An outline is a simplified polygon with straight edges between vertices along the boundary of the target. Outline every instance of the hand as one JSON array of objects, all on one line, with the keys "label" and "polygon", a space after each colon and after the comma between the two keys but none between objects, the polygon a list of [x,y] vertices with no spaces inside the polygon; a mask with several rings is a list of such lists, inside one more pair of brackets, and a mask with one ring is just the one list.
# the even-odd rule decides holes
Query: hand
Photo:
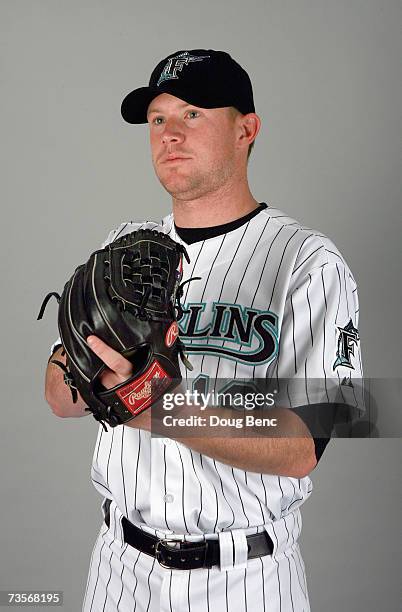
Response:
[{"label": "hand", "polygon": [[[133,371],[132,363],[123,356],[108,345],[95,335],[91,335],[87,337],[87,342],[91,349],[107,366],[100,375],[101,384],[108,389],[129,379]],[[151,409],[148,408],[132,419],[123,425],[138,429],[151,430]]]},{"label": "hand", "polygon": [[123,356],[108,345],[95,335],[91,335],[87,337],[87,342],[93,352],[105,363],[106,367],[100,376],[100,382],[105,388],[109,389],[120,383],[121,383],[130,378],[133,371],[132,363]]}]

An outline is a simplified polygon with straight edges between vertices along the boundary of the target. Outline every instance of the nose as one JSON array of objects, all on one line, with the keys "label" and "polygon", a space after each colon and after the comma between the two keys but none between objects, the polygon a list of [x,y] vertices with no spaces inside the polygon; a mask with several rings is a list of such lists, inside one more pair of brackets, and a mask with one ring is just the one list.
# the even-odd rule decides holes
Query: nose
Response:
[{"label": "nose", "polygon": [[181,142],[184,140],[184,136],[183,132],[179,127],[178,123],[173,120],[167,120],[162,134],[162,142],[165,144],[172,142]]}]

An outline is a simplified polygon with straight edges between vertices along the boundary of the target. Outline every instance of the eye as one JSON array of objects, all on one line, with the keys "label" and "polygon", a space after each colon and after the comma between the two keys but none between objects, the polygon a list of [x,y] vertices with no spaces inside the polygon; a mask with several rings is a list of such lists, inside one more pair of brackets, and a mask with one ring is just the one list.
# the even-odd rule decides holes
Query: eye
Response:
[{"label": "eye", "polygon": [[[153,124],[158,126],[161,125],[161,122],[163,122],[163,117],[161,116],[157,116],[150,122]],[[192,110],[188,111],[187,115],[194,115],[198,116],[200,115],[199,111],[195,110]],[[160,119],[160,122],[159,121]]]}]

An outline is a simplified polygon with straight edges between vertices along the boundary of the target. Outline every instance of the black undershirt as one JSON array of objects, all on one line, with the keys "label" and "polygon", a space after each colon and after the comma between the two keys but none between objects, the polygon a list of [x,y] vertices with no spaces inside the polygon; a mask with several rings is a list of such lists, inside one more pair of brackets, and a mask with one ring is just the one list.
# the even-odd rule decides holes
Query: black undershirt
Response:
[{"label": "black undershirt", "polygon": [[185,228],[179,227],[175,224],[176,231],[180,238],[187,244],[191,244],[227,233],[240,227],[246,223],[260,212],[267,207],[267,203],[259,203],[259,206],[246,215],[231,222],[216,226],[203,228]]},{"label": "black undershirt", "polygon": [[[188,228],[178,227],[175,223],[175,228],[178,235],[187,245],[219,236],[239,228],[262,211],[267,208],[267,203],[261,202],[258,207],[246,215],[231,222],[212,227],[192,228]],[[315,451],[317,463],[321,457],[329,440],[329,438],[313,438],[315,446]],[[302,406],[292,409],[300,416],[308,428],[309,412],[309,406]]]}]

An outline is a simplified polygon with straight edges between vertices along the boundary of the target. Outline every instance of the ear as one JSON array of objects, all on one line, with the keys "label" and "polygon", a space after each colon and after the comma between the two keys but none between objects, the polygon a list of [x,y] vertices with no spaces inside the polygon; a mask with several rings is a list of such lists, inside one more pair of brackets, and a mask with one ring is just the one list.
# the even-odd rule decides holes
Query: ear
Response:
[{"label": "ear", "polygon": [[244,147],[248,149],[249,145],[254,141],[260,129],[261,125],[261,120],[256,113],[249,113],[238,117],[239,125],[239,133],[238,140],[239,146]]}]

